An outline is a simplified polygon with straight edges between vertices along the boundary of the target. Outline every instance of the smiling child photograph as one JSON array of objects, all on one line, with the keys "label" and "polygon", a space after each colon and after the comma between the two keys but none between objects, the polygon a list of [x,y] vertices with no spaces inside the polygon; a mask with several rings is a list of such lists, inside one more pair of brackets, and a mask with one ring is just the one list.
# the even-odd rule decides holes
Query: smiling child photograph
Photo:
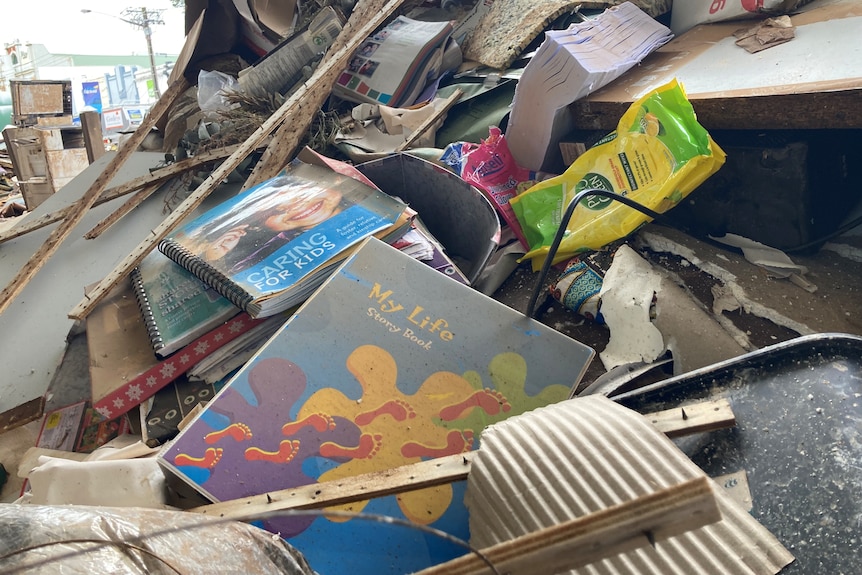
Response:
[{"label": "smiling child photograph", "polygon": [[287,172],[253,189],[250,193],[226,212],[206,220],[186,231],[186,239],[176,238],[192,252],[223,273],[233,276],[258,263],[298,236],[358,203],[367,195],[365,191],[349,185],[350,178],[339,176],[323,184],[297,178]]}]

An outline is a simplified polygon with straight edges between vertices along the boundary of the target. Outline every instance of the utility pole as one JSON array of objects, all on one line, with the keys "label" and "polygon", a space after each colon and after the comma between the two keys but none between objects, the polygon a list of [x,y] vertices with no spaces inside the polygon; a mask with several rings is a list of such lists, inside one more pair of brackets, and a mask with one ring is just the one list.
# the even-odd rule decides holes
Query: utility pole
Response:
[{"label": "utility pole", "polygon": [[143,29],[146,39],[151,71],[156,99],[160,98],[160,93],[151,36],[152,32],[151,25],[163,25],[165,21],[161,18],[162,10],[148,10],[145,6],[138,9],[128,8],[122,14],[127,17],[126,21]]},{"label": "utility pole", "polygon": [[124,18],[100,12],[95,12],[88,9],[82,9],[81,13],[97,13],[112,17],[142,29],[145,34],[154,90],[156,99],[160,98],[161,94],[158,86],[158,80],[151,36],[152,32],[151,26],[164,24],[162,17],[163,10],[151,10],[145,7],[139,8],[128,8],[123,11]]}]

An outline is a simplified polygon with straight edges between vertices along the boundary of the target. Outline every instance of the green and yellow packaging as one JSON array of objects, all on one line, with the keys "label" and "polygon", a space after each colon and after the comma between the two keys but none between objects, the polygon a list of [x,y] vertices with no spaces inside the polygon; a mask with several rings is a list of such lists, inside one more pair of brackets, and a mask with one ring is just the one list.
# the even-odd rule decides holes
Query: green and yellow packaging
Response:
[{"label": "green and yellow packaging", "polygon": [[[577,193],[590,188],[605,190],[623,195],[661,214],[674,206],[723,165],[725,154],[699,123],[681,84],[673,80],[636,100],[619,121],[617,129],[579,157],[563,174],[538,183],[509,201],[529,242],[530,250],[523,258],[532,260],[534,270],[540,269],[569,203]],[[612,199],[587,195],[574,211],[553,263],[565,261],[582,252],[596,250],[631,233],[651,218]]]}]

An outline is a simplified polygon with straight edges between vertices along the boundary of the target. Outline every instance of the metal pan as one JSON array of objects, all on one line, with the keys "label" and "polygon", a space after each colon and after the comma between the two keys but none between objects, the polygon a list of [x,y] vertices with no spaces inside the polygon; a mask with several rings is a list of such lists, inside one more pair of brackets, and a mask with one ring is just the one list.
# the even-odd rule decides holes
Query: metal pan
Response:
[{"label": "metal pan", "polygon": [[804,336],[613,397],[616,402],[643,413],[678,407],[696,400],[728,398],[738,422],[735,428],[709,432],[676,440],[677,445],[711,477],[742,471],[746,471],[753,504],[751,513],[795,555],[797,560],[781,572],[788,574],[862,574],[862,429],[862,337],[830,333]]}]

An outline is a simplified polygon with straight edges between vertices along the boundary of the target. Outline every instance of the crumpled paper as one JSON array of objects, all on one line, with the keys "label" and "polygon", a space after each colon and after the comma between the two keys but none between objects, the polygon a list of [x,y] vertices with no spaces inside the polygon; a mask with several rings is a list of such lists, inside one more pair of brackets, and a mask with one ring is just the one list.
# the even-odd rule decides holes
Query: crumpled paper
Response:
[{"label": "crumpled paper", "polygon": [[763,269],[773,277],[788,279],[795,284],[813,294],[818,287],[802,277],[808,272],[806,267],[795,263],[782,251],[753,240],[734,234],[726,234],[720,237],[710,237],[715,241],[740,249],[747,260]]},{"label": "crumpled paper", "polygon": [[795,28],[787,14],[773,18],[769,18],[749,28],[742,28],[733,33],[737,39],[736,44],[751,53],[755,53],[789,41],[795,37]]},{"label": "crumpled paper", "polygon": [[[443,98],[436,98],[422,107],[399,108],[363,103],[352,108],[350,126],[341,128],[335,136],[334,142],[338,145],[347,144],[364,152],[395,152],[425,120],[437,114],[448,102]],[[440,119],[414,141],[415,147],[434,147],[436,132],[445,119],[445,115],[441,115]]]}]

